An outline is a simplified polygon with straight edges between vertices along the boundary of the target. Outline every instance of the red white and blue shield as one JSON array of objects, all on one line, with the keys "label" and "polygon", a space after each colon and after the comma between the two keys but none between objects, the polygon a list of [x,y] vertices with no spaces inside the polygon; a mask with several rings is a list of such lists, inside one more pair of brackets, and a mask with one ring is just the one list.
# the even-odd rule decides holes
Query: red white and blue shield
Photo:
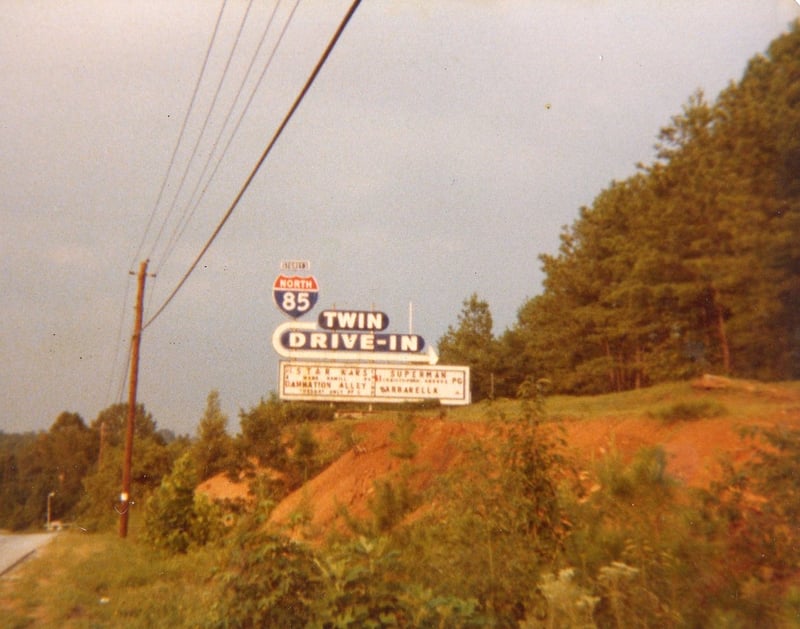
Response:
[{"label": "red white and blue shield", "polygon": [[278,308],[290,317],[295,319],[300,317],[307,312],[313,309],[317,302],[319,291],[316,279],[312,276],[289,276],[281,274],[276,279],[273,286],[273,297]]}]

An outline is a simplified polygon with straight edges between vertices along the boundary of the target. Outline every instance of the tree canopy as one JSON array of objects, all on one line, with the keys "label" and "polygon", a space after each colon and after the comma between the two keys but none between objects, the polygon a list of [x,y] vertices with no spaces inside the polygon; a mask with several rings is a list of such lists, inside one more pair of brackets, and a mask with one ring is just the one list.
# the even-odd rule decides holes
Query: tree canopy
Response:
[{"label": "tree canopy", "polygon": [[486,304],[473,295],[464,305],[458,328],[450,328],[440,342],[442,357],[466,362],[474,369],[474,388],[480,398],[486,394],[486,369],[497,375],[506,395],[528,377],[548,377],[559,392],[592,393],[624,390],[708,372],[768,380],[790,379],[800,377],[800,28],[797,24],[751,60],[741,80],[730,84],[712,104],[701,91],[694,94],[658,135],[656,160],[623,181],[612,181],[562,234],[558,253],[539,256],[545,276],[543,291],[522,305],[516,323],[496,340],[478,323],[492,320]]},{"label": "tree canopy", "polygon": [[438,349],[441,362],[452,364],[468,364],[471,368],[471,379],[472,395],[474,400],[493,396],[494,392],[492,379],[496,367],[495,340],[493,334],[493,320],[488,303],[473,293],[470,297],[464,300],[457,327],[449,326],[445,335],[439,340]]}]

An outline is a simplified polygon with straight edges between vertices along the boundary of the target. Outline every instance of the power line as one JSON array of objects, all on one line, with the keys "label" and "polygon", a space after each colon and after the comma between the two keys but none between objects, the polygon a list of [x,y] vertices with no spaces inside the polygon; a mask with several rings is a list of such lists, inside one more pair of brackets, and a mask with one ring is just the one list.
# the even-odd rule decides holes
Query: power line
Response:
[{"label": "power line", "polygon": [[347,13],[342,20],[305,84],[259,159],[216,228],[190,267],[162,305],[150,319],[144,324],[142,329],[147,328],[164,310],[183,286],[212,244],[236,208],[277,141],[309,90],[359,5],[361,0],[354,0]]},{"label": "power line", "polygon": [[236,50],[240,42],[242,33],[254,0],[250,0],[239,26],[234,42],[227,59],[224,68],[202,126],[174,195],[169,209],[147,258],[152,258],[165,227],[176,206],[178,197],[183,189],[191,166],[198,152],[200,144],[206,132],[210,119],[227,78],[229,69]]},{"label": "power line", "polygon": [[116,402],[121,404],[123,401],[125,383],[127,382],[130,365],[131,355],[132,348],[130,343],[128,343],[128,350],[126,355],[126,359],[124,368],[122,372],[118,388],[116,398],[115,397]]},{"label": "power line", "polygon": [[[156,199],[152,208],[140,242],[132,260],[129,266],[133,267],[143,248],[162,200],[168,182],[175,165],[177,155],[185,137],[187,126],[197,98],[219,30],[223,14],[228,0],[222,0],[215,24],[205,54],[201,69],[196,80],[190,102],[182,122],[181,127]],[[126,313],[130,288],[128,285],[125,291],[114,358],[110,369],[107,399],[110,398],[114,377],[122,346],[124,342],[123,335],[123,325]],[[129,364],[130,348],[128,346],[128,356],[126,360],[116,400],[121,402]]]},{"label": "power line", "polygon": [[131,263],[132,267],[140,255],[165,191],[167,183],[175,164],[177,154],[183,141],[190,116],[193,110],[202,80],[205,75],[212,50],[218,34],[221,20],[228,0],[223,0],[220,8],[199,75],[195,84],[191,99],[182,123],[178,138],[173,150],[170,161],[149,218],[141,242]]},{"label": "power line", "polygon": [[[298,7],[300,0],[295,0],[294,5],[270,53],[258,79],[253,87],[232,131],[199,195],[197,195],[215,151],[209,152],[202,171],[191,194],[187,209],[191,204],[191,209],[188,213],[184,210],[184,217],[181,224],[177,224],[164,250],[163,256],[156,271],[159,272],[173,252],[178,242],[183,235],[226,155],[229,148],[237,134],[242,121],[250,106],[269,68]],[[226,115],[225,120],[212,146],[216,149],[232,117],[233,112],[241,97],[246,83],[255,65],[256,60],[266,40],[280,4],[280,0],[273,5],[273,9],[262,33],[259,44],[255,51],[235,97]]]},{"label": "power line", "polygon": [[111,394],[116,368],[119,358],[121,348],[123,344],[123,328],[127,313],[128,295],[128,287],[126,287],[120,318],[118,329],[116,348],[109,375],[106,397],[107,401],[111,399]]}]

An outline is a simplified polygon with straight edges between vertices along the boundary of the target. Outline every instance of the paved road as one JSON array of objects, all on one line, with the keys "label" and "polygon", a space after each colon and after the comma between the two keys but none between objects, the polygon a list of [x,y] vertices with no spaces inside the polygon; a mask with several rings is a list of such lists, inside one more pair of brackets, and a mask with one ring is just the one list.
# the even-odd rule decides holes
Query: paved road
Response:
[{"label": "paved road", "polygon": [[9,571],[17,564],[35,552],[36,549],[44,545],[54,538],[55,533],[45,533],[41,534],[11,535],[0,534],[0,576]]}]

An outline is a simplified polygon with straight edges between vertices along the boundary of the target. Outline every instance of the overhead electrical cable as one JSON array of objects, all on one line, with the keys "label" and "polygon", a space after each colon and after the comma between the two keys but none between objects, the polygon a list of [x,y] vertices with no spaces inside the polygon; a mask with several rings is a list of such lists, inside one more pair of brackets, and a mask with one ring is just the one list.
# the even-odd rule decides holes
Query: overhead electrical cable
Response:
[{"label": "overhead electrical cable", "polygon": [[177,223],[161,257],[156,273],[164,266],[173,252],[178,241],[182,237],[225,157],[229,148],[237,134],[242,121],[249,108],[258,89],[293,18],[300,0],[296,0],[285,23],[249,96],[240,113],[233,129],[220,153],[215,165],[207,179],[205,179],[206,174],[224,133],[228,127],[234,111],[239,103],[246,84],[255,66],[256,61],[265,43],[280,4],[280,0],[275,3],[261,35],[260,41],[253,55],[234,99],[225,117],[225,124],[221,126],[218,134],[212,145],[215,149],[209,152],[201,173],[197,180],[187,205],[188,213],[184,212],[182,223]]},{"label": "overhead electrical cable", "polygon": [[158,209],[176,161],[176,157],[184,139],[189,119],[194,107],[199,90],[206,72],[211,53],[218,33],[222,17],[228,0],[223,0],[220,7],[212,34],[205,55],[201,69],[195,84],[191,99],[182,123],[177,141],[174,147],[167,170],[162,182],[143,235],[130,267],[135,265],[136,260],[138,260]]},{"label": "overhead electrical cable", "polygon": [[236,208],[274,146],[296,111],[318,75],[344,30],[360,4],[361,0],[354,0],[347,12],[297,97],[267,146],[219,223],[210,237],[194,261],[165,301],[155,313],[142,327],[144,330],[162,313],[186,282],[214,241]]},{"label": "overhead electrical cable", "polygon": [[[219,30],[223,14],[228,0],[222,0],[212,33],[208,44],[200,71],[196,80],[190,102],[183,119],[177,140],[173,149],[169,163],[147,222],[140,242],[130,265],[132,268],[140,255],[148,236],[176,162],[176,157],[185,137],[187,126],[197,98]],[[107,393],[107,399],[109,398],[120,354],[120,350],[123,345],[130,345],[124,341],[123,326],[128,303],[129,287],[126,287],[114,358],[109,373],[109,381]],[[130,347],[128,347],[128,356],[123,370],[122,383],[119,390],[118,401],[122,400],[122,392],[127,375],[127,370],[129,366],[130,352]]]},{"label": "overhead electrical cable", "polygon": [[148,256],[149,260],[153,258],[157,247],[166,226],[177,204],[177,200],[184,187],[192,164],[199,151],[199,147],[208,127],[209,122],[227,77],[230,66],[241,38],[242,33],[254,0],[249,0],[246,10],[240,22],[237,34],[228,56],[221,76],[214,93],[212,100],[189,158],[187,162],[164,221],[161,226]]},{"label": "overhead electrical cable", "polygon": [[130,367],[132,349],[131,344],[129,342],[127,356],[125,364],[120,381],[117,393],[116,402],[120,405],[124,399],[124,395],[125,385],[128,379],[128,375]]},{"label": "overhead electrical cable", "polygon": [[[173,252],[178,240],[182,237],[190,221],[214,179],[233,141],[236,137],[242,122],[269,68],[298,7],[300,0],[296,0],[284,25],[260,74],[258,79],[252,89],[246,103],[240,112],[236,123],[224,146],[216,163],[196,199],[195,198],[203,178],[210,163],[211,153],[207,159],[201,176],[198,180],[191,197],[194,202],[189,213],[177,234],[173,233],[173,237],[166,249],[159,268],[163,266]],[[275,11],[274,11],[262,35],[261,42],[252,59],[239,91],[226,119],[226,125],[242,93],[245,84],[268,33]],[[225,127],[223,127],[215,142],[215,149],[220,139]],[[276,10],[280,2],[274,6]]]},{"label": "overhead electrical cable", "polygon": [[121,347],[123,346],[123,329],[126,318],[128,301],[128,289],[126,288],[124,296],[121,314],[118,328],[116,348],[109,372],[106,399],[107,403],[111,398],[111,393],[117,364],[119,359]]}]

